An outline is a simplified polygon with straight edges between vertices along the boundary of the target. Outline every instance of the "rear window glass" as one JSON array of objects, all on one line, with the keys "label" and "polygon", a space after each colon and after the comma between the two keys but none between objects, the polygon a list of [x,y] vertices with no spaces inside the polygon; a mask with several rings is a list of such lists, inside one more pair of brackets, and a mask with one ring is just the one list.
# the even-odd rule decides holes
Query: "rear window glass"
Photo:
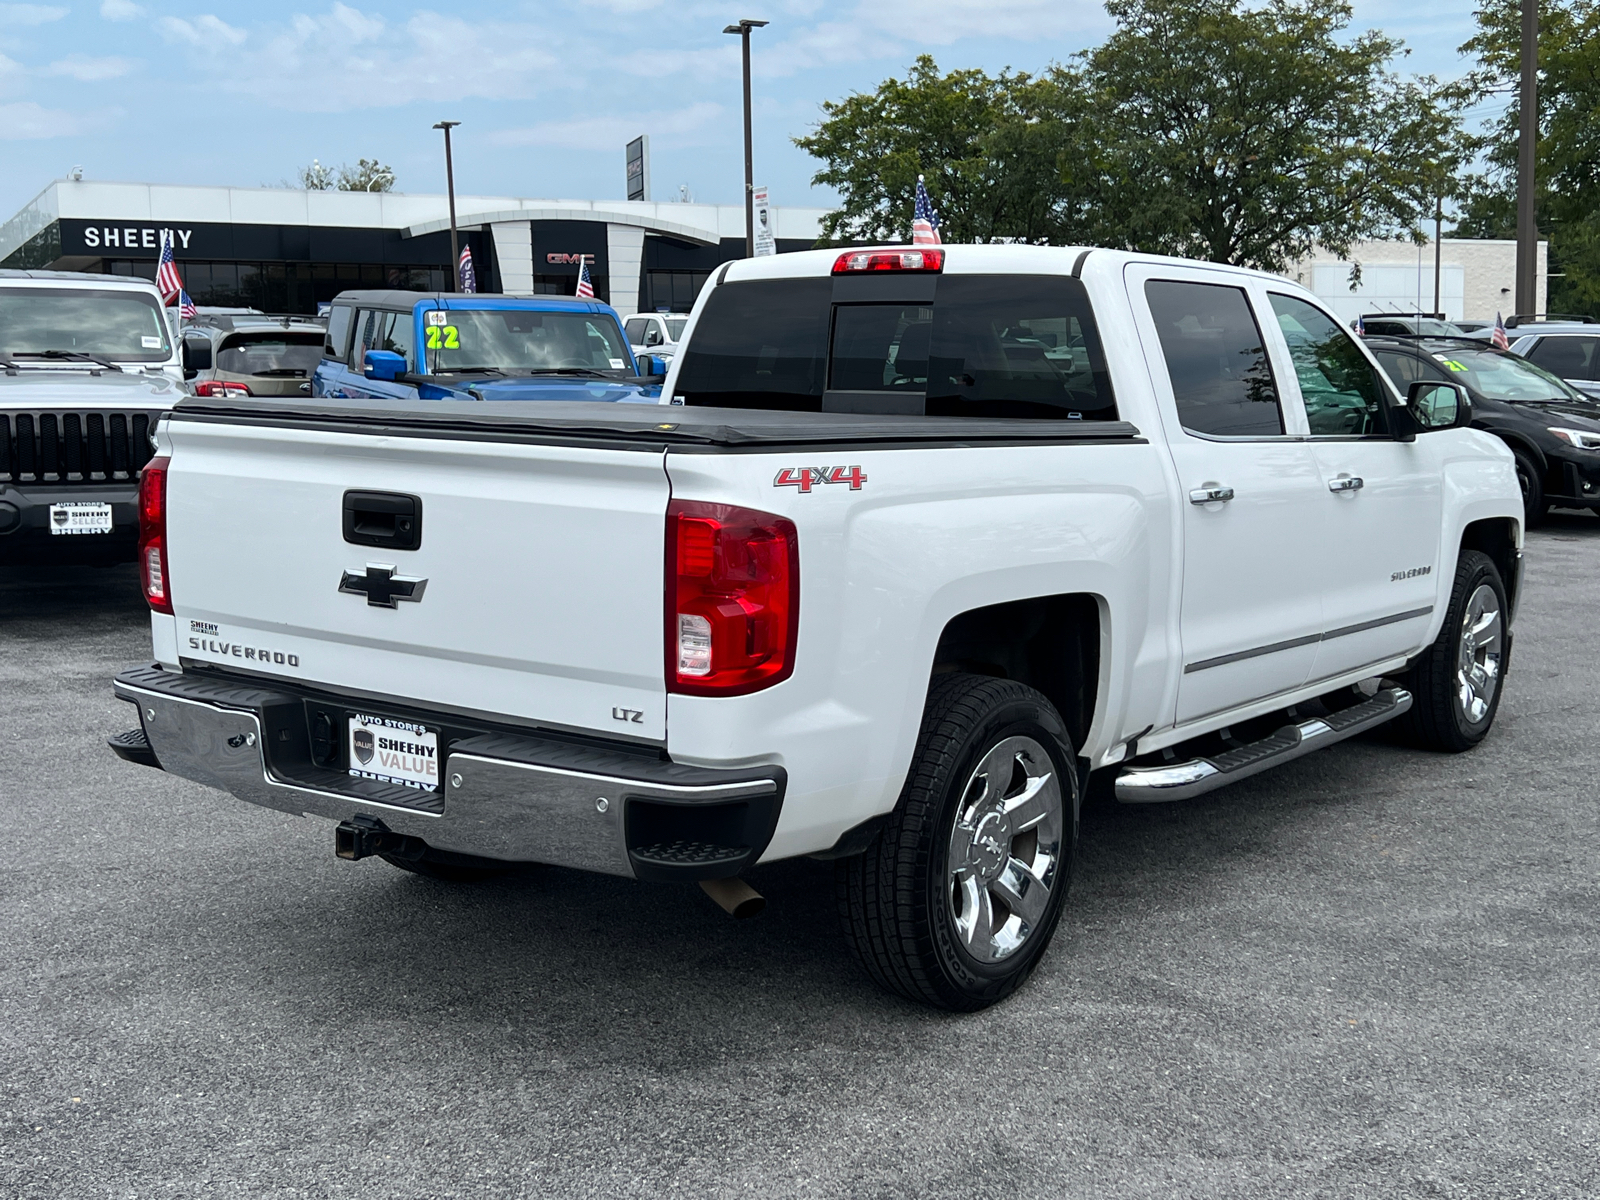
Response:
[{"label": "rear window glass", "polygon": [[262,334],[258,335],[235,335],[224,342],[217,353],[217,369],[229,373],[262,377],[280,376],[291,377],[305,377],[314,371],[321,356],[323,339],[319,336]]},{"label": "rear window glass", "polygon": [[[929,415],[1061,419],[1116,419],[1116,409],[1099,339],[1083,284],[1066,276],[942,276],[931,302],[834,303],[831,279],[756,281],[724,285],[712,292],[685,355],[675,391],[687,404],[805,411],[906,412],[909,403]],[[884,280],[889,295],[897,284]]]}]

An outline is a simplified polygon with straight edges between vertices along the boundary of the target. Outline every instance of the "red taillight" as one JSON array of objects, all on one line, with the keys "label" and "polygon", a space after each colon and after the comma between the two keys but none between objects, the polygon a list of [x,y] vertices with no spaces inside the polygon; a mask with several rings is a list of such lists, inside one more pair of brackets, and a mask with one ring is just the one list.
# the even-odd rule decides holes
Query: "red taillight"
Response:
[{"label": "red taillight", "polygon": [[941,249],[918,248],[914,249],[894,249],[854,250],[843,253],[836,260],[832,270],[833,274],[864,272],[938,272],[942,270],[943,253]]},{"label": "red taillight", "polygon": [[799,608],[798,538],[794,524],[782,516],[726,505],[672,500],[667,513],[666,677],[669,691],[699,695],[737,695],[756,691],[787,679],[793,671]]},{"label": "red taillight", "polygon": [[139,490],[139,545],[138,554],[145,596],[152,610],[169,614],[173,612],[170,589],[171,583],[165,542],[166,524],[166,474],[170,458],[158,457],[152,459],[141,471]]},{"label": "red taillight", "polygon": [[249,388],[242,383],[227,381],[203,381],[195,384],[195,394],[204,397],[218,397],[247,396],[251,395]]}]

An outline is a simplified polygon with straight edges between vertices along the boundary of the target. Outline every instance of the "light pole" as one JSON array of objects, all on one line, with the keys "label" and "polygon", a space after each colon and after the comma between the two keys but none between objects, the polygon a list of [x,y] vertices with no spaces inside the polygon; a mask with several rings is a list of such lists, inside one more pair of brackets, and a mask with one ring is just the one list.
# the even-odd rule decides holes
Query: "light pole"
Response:
[{"label": "light pole", "polygon": [[447,173],[447,187],[450,223],[451,245],[451,265],[453,280],[453,291],[461,292],[460,266],[453,175],[453,166],[451,148],[451,129],[459,125],[460,121],[442,121],[435,124],[432,128],[443,130]]},{"label": "light pole", "polygon": [[1537,112],[1537,70],[1538,0],[1521,0],[1522,15],[1521,30],[1520,130],[1518,164],[1517,244],[1515,304],[1518,313],[1533,314],[1537,308],[1537,232],[1535,206],[1536,140],[1538,127]]},{"label": "light pole", "polygon": [[393,172],[386,171],[375,173],[369,181],[365,189],[370,193],[374,185],[381,180],[387,180],[391,186],[395,177]]},{"label": "light pole", "polygon": [[753,29],[766,26],[769,22],[763,20],[741,19],[738,23],[725,27],[723,33],[740,35],[742,40],[743,69],[745,198],[747,236],[746,243],[746,257],[754,257],[753,170],[750,34]]}]

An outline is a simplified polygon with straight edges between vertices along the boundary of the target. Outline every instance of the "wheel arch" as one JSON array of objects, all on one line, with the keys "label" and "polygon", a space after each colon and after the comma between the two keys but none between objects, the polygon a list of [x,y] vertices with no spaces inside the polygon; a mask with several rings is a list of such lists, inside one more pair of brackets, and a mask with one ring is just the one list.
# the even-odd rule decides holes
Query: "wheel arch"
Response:
[{"label": "wheel arch", "polygon": [[1515,614],[1520,586],[1520,549],[1517,542],[1517,521],[1508,517],[1492,517],[1473,521],[1464,526],[1457,554],[1469,550],[1481,551],[1494,562],[1506,591],[1508,610],[1508,621]]},{"label": "wheel arch", "polygon": [[932,675],[956,671],[1015,680],[1042,693],[1059,712],[1079,754],[1083,754],[1103,690],[1102,676],[1106,661],[1104,637],[1109,633],[1104,598],[1086,591],[1023,598],[970,609],[952,616],[942,630],[934,656]]}]

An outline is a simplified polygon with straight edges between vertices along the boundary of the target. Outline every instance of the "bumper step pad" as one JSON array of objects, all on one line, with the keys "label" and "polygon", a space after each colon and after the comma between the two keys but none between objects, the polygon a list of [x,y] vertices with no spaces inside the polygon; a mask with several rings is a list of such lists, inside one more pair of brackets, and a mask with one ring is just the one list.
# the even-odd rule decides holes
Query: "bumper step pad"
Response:
[{"label": "bumper step pad", "polygon": [[134,763],[160,769],[160,764],[142,728],[137,728],[108,738],[107,743],[111,750],[124,760]]},{"label": "bumper step pad", "polygon": [[1167,802],[1191,798],[1359,734],[1408,711],[1412,704],[1411,693],[1402,688],[1386,688],[1361,703],[1338,712],[1283,727],[1262,740],[1215,755],[1145,767],[1126,767],[1115,780],[1116,800],[1131,804]]}]

